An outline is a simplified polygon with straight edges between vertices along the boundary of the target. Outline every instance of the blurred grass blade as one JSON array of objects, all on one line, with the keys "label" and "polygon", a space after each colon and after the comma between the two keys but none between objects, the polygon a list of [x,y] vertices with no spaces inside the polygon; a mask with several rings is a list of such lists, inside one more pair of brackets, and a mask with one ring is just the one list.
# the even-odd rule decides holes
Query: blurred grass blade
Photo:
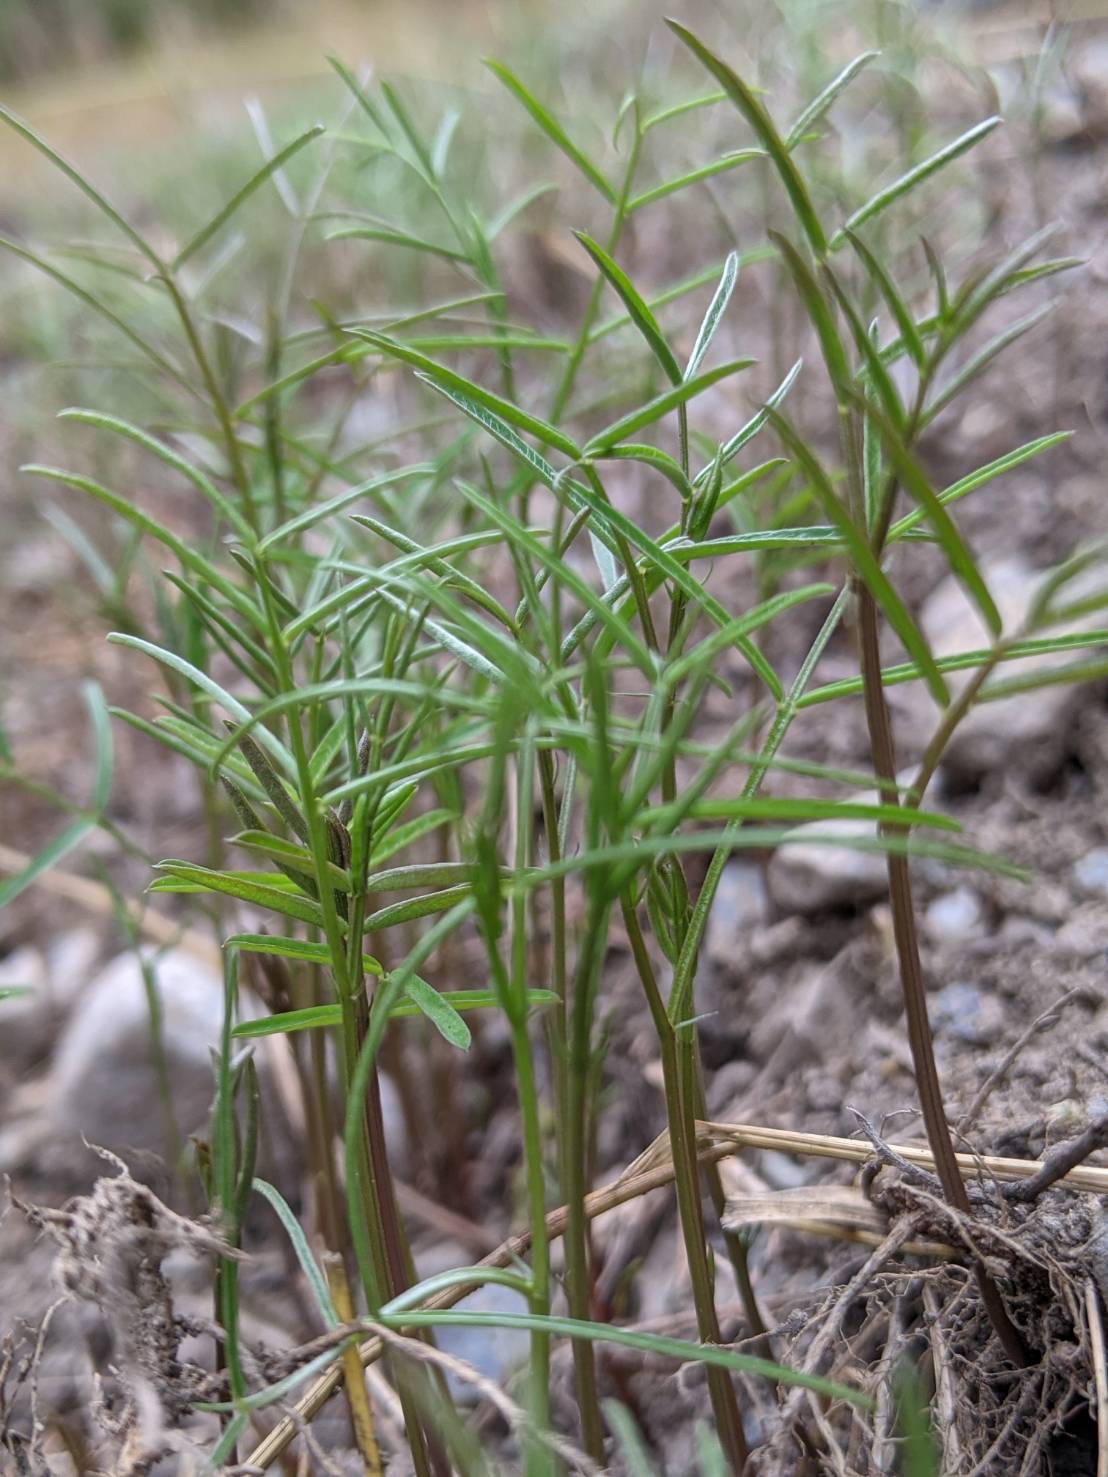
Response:
[{"label": "blurred grass blade", "polygon": [[659,1470],[651,1458],[641,1431],[627,1407],[615,1399],[606,1399],[603,1403],[603,1409],[609,1425],[614,1433],[622,1464],[629,1477],[659,1477]]},{"label": "blurred grass blade", "polygon": [[942,149],[905,173],[852,214],[841,229],[835,232],[828,245],[832,251],[842,246],[848,238],[848,234],[872,219],[928,178],[972,148],[1002,122],[1001,117],[993,116],[974,126]]},{"label": "blurred grass blade", "polygon": [[35,854],[27,864],[0,884],[0,908],[6,906],[80,843],[102,816],[109,800],[114,768],[114,753],[109,712],[101,689],[97,683],[89,681],[82,684],[82,692],[91,718],[95,748],[94,770],[92,792],[86,811],[73,820],[56,836]]},{"label": "blurred grass blade", "polygon": [[342,81],[365,114],[376,127],[384,139],[389,140],[389,131],[382,116],[372,102],[365,90],[358,82],[348,67],[339,58],[329,54],[326,60]]},{"label": "blurred grass blade", "polygon": [[616,204],[616,192],[600,170],[569,137],[550,113],[505,65],[493,59],[485,59],[485,65],[517,99],[544,133],[573,163],[610,204]]},{"label": "blurred grass blade", "polygon": [[425,239],[395,228],[384,226],[350,226],[336,229],[327,233],[326,240],[331,241],[362,239],[398,246],[433,255],[454,263],[468,263],[470,259],[468,253]]},{"label": "blurred grass blade", "polygon": [[546,195],[557,191],[557,186],[552,182],[545,182],[534,186],[512,201],[488,222],[485,232],[486,239],[491,244],[498,236],[536,201]]},{"label": "blurred grass blade", "polygon": [[50,842],[39,851],[27,865],[0,885],[0,907],[7,906],[40,876],[46,872],[84,839],[93,824],[89,819],[81,817],[68,825]]},{"label": "blurred grass blade", "polygon": [[253,193],[303,147],[325,132],[323,124],[317,124],[302,133],[267,161],[227,202],[203,228],[195,234],[177,254],[171,263],[170,270],[175,271],[214,237]]},{"label": "blurred grass blade", "polygon": [[814,252],[819,257],[826,252],[828,245],[826,236],[805,183],[785,144],[767,112],[751,88],[720,58],[713,53],[695,36],[676,21],[667,18],[667,25],[717,79],[731,100],[747,120],[772,162],[785,188],[797,217]]},{"label": "blurred grass blade", "polygon": [[880,56],[880,52],[871,50],[863,53],[852,60],[817,96],[800,115],[785,138],[785,146],[790,152],[797,147],[817,122],[823,118],[837,99],[863,68]]},{"label": "blurred grass blade", "polygon": [[162,261],[147,240],[121,214],[78,168],[69,162],[28,124],[9,109],[0,104],[0,119],[26,140],[57,168],[120,230],[159,273],[164,270]]}]

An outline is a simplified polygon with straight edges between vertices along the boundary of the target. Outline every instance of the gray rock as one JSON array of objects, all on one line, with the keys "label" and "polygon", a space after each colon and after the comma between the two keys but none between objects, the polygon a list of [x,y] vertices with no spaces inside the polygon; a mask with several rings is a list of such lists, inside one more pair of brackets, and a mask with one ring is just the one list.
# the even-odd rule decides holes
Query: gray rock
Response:
[{"label": "gray rock", "polygon": [[[51,1067],[48,1113],[59,1134],[81,1133],[92,1143],[125,1155],[134,1152],[164,1155],[167,1139],[151,1033],[150,1007],[142,970],[134,951],[113,959],[79,996],[60,1037]],[[161,1005],[167,1072],[178,1127],[183,1136],[199,1130],[206,1121],[214,1090],[211,1050],[219,1044],[223,1020],[223,980],[210,965],[183,951],[173,950],[148,956]]]},{"label": "gray rock", "polygon": [[989,1045],[999,1039],[1004,1026],[1004,1012],[1000,1001],[967,982],[956,981],[940,990],[930,1003],[931,1021],[937,1031],[947,1034],[968,1045]]},{"label": "gray rock", "polygon": [[[1077,688],[1060,684],[1037,689],[1029,700],[1026,693],[978,705],[960,722],[942,760],[954,775],[976,776],[1018,757],[1021,771],[1035,777],[1049,774],[1060,758],[1065,740],[1067,719],[1079,698]],[[991,647],[992,637],[954,575],[946,577],[925,601],[920,616],[921,628],[936,657]],[[1027,618],[1045,576],[1020,557],[981,563],[981,572],[998,606],[1006,635],[1018,632]],[[923,742],[937,724],[938,711],[921,682],[890,689],[890,701],[899,717],[898,730]],[[1094,567],[1069,582],[1063,598],[1065,604],[1104,590],[1106,576],[1102,567]],[[1047,655],[1004,662],[1002,678],[1026,677],[1058,665],[1060,658]],[[1051,635],[1094,628],[1100,622],[1095,614],[1066,625],[1051,625]],[[946,674],[950,691],[955,697],[972,678],[972,670]]]},{"label": "gray rock", "polygon": [[1082,959],[1103,958],[1108,952],[1108,911],[1102,901],[1090,901],[1079,905],[1053,937],[1053,946],[1058,952],[1072,955]]},{"label": "gray rock", "polygon": [[768,921],[770,906],[763,869],[747,860],[728,861],[721,876],[719,885],[709,913],[705,936],[704,950],[707,958],[714,963],[726,964],[734,959],[737,944]]},{"label": "gray rock", "polygon": [[[863,820],[845,819],[814,822],[797,828],[775,853],[768,868],[769,888],[775,903],[785,911],[808,914],[837,906],[864,904],[880,897],[887,891],[887,874],[885,858],[881,853],[825,844],[808,839],[815,836],[853,839],[875,837],[875,823]],[[876,803],[876,794],[856,797],[867,803]]]}]

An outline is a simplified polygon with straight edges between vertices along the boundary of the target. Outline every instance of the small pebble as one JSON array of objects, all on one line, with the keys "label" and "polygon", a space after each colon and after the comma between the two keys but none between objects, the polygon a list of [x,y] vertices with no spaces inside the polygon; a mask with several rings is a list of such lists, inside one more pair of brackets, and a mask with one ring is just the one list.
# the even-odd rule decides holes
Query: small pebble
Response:
[{"label": "small pebble", "polygon": [[996,1040],[1004,1027],[1004,1012],[999,1001],[994,997],[985,995],[973,985],[963,981],[956,981],[945,987],[935,995],[931,1004],[931,1017],[935,1028],[969,1045],[988,1045]]},{"label": "small pebble", "polygon": [[1091,849],[1073,866],[1074,878],[1080,886],[1092,892],[1108,895],[1108,847],[1101,846]]},{"label": "small pebble", "polygon": [[953,891],[934,900],[926,910],[924,922],[928,933],[937,942],[962,940],[972,934],[981,926],[982,910],[979,896],[969,886],[960,886]]}]

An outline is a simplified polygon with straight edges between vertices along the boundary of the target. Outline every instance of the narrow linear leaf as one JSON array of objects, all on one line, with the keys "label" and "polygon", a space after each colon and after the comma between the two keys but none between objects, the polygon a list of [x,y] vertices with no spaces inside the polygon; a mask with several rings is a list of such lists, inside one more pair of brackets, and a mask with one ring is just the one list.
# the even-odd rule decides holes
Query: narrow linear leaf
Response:
[{"label": "narrow linear leaf", "polygon": [[733,151],[707,164],[666,180],[640,193],[629,200],[625,212],[630,215],[655,202],[692,185],[732,170],[754,160],[767,158],[766,152],[758,147]]},{"label": "narrow linear leaf", "polygon": [[[780,384],[750,420],[724,444],[719,453],[720,467],[725,466],[766,426],[770,411],[777,409],[786,397],[797,379],[803,366],[803,360],[798,359],[792,366]],[[714,461],[706,464],[693,479],[694,488],[700,488],[711,476],[715,465]]]},{"label": "narrow linear leaf", "polygon": [[810,131],[826,114],[842,92],[846,89],[862,69],[879,57],[880,53],[872,50],[861,54],[848,63],[836,77],[825,87],[799,116],[785,137],[785,147],[792,152]]},{"label": "narrow linear leaf", "polygon": [[799,604],[809,600],[835,594],[837,588],[824,582],[781,593],[756,606],[712,633],[685,655],[665,669],[662,679],[670,686],[674,686],[699,670],[708,670],[715,657],[738,643],[741,638],[753,632]]},{"label": "narrow linear leaf", "polygon": [[[985,465],[949,486],[937,495],[944,505],[956,501],[1008,471],[1070,439],[1074,433],[1063,431],[1035,439]],[[889,542],[903,536],[918,525],[926,516],[926,510],[917,507],[890,527]]]},{"label": "narrow linear leaf", "polygon": [[246,544],[253,544],[254,534],[251,525],[205,474],[173,449],[129,422],[105,413],[77,407],[69,407],[58,412],[58,419],[80,423],[120,435],[145,449],[186,478],[205,498]]},{"label": "narrow linear leaf", "polygon": [[230,604],[259,629],[265,624],[261,613],[246,594],[228,581],[212,563],[162,525],[144,513],[125,498],[89,478],[60,469],[35,463],[26,463],[19,469],[26,474],[50,479],[87,494],[110,508],[133,526],[148,534],[169,549],[183,565],[225,596]]},{"label": "narrow linear leaf", "polygon": [[[205,673],[178,655],[143,639],[118,632],[108,634],[108,642],[142,652],[181,675],[221,705],[229,715],[252,727],[251,715],[247,708]],[[287,774],[296,774],[295,762],[284,744],[267,728],[259,727],[259,741],[280,764]]]},{"label": "narrow linear leaf", "polygon": [[40,255],[10,238],[0,236],[0,248],[25,261],[50,278],[101,317],[123,335],[161,371],[195,398],[200,399],[200,394],[181,370],[136,332],[130,324],[107,305]]},{"label": "narrow linear leaf", "polygon": [[485,65],[517,99],[540,128],[557,148],[566,155],[611,205],[616,203],[616,192],[600,170],[570,138],[551,114],[507,67],[494,59],[485,59]]},{"label": "narrow linear leaf", "polygon": [[947,384],[940,390],[928,404],[921,420],[921,426],[928,425],[1007,348],[1035,327],[1056,308],[1056,302],[1047,302],[999,334],[969,359]]},{"label": "narrow linear leaf", "polygon": [[[245,830],[231,837],[229,843],[248,850],[259,852],[273,860],[282,870],[287,868],[297,875],[312,878],[316,877],[316,868],[314,859],[308,848],[266,831]],[[332,884],[338,890],[349,894],[352,890],[352,880],[349,873],[333,863],[328,862],[328,874]]]},{"label": "narrow linear leaf", "polygon": [[544,182],[533,187],[503,208],[487,225],[485,234],[490,245],[510,225],[534,203],[546,195],[557,191],[557,186],[552,182]]},{"label": "narrow linear leaf", "polygon": [[949,695],[940,671],[921,632],[881,568],[863,531],[858,528],[841,503],[827,474],[807,446],[785,419],[772,410],[770,415],[776,430],[802,469],[826,516],[842,537],[855,568],[868,587],[909,654],[917,664],[937,702],[944,707],[949,703]]},{"label": "narrow linear leaf", "polygon": [[159,273],[164,270],[162,261],[149,243],[88,179],[78,168],[67,160],[27,123],[8,108],[0,105],[0,119],[20,135],[62,172],[131,242]]},{"label": "narrow linear leaf", "polygon": [[674,408],[687,403],[712,385],[727,377],[751,367],[757,361],[747,358],[733,360],[704,372],[690,380],[684,380],[623,417],[590,439],[583,451],[584,456],[603,455],[609,447],[625,439],[661,418]]},{"label": "narrow linear leaf", "polygon": [[644,443],[623,443],[605,450],[601,459],[633,460],[651,467],[665,477],[679,493],[683,501],[688,501],[692,495],[692,486],[680,464],[674,457],[655,446]]},{"label": "narrow linear leaf", "polygon": [[459,481],[458,486],[463,495],[488,518],[506,531],[514,542],[550,571],[563,587],[569,590],[611,630],[617,642],[650,681],[657,670],[654,658],[629,625],[616,614],[608,602],[597,597],[586,581],[510,514],[496,505],[469,484]]},{"label": "narrow linear leaf", "polygon": [[200,890],[227,896],[315,926],[322,926],[323,914],[319,905],[306,897],[268,884],[247,881],[240,876],[184,862],[166,861],[157,865],[163,876],[151,884],[150,892],[176,892],[175,883],[180,881]]},{"label": "narrow linear leaf", "polygon": [[420,897],[389,905],[368,915],[365,921],[365,931],[381,930],[418,919],[447,911],[457,902],[468,899],[472,892],[468,882],[462,885],[446,888]]},{"label": "narrow linear leaf", "polygon": [[[574,497],[589,508],[599,522],[609,524],[645,556],[649,565],[671,580],[718,626],[723,627],[732,619],[724,606],[709,593],[669,551],[646,534],[635,522],[583,484],[572,484]],[[746,659],[777,700],[783,696],[780,680],[770,664],[756,646],[745,637],[739,637],[737,644]]]},{"label": "narrow linear leaf", "polygon": [[792,279],[810,321],[816,332],[824,359],[836,396],[841,404],[845,399],[852,381],[850,363],[846,348],[837,326],[832,308],[817,279],[794,245],[780,232],[771,229],[768,234],[776,247]]},{"label": "narrow linear leaf", "polygon": [[[310,1029],[334,1028],[341,1025],[342,1007],[336,1003],[280,1013],[240,1023],[232,1033],[235,1037],[249,1039]],[[478,990],[459,990],[436,994],[447,1001],[454,1012],[500,1008],[500,1000],[493,989]],[[418,1005],[410,1000],[394,1003],[388,1010],[389,1019],[411,1019],[425,1014]],[[555,991],[545,989],[534,989],[527,992],[528,1007],[538,1009],[557,1004],[559,999]]]},{"label": "narrow linear leaf", "polygon": [[[958,834],[962,828],[956,820],[941,813],[917,810],[909,807],[850,801],[826,801],[815,799],[793,799],[778,797],[752,797],[732,800],[712,799],[698,801],[687,811],[691,818],[725,820],[746,819],[785,824],[806,824],[826,820],[858,820],[929,827]],[[658,806],[642,812],[642,819],[653,823],[664,822],[672,806]]]},{"label": "narrow linear leaf", "polygon": [[329,241],[363,239],[398,246],[436,256],[452,262],[469,263],[469,256],[465,252],[421,238],[400,230],[386,227],[362,226],[349,226],[328,232],[325,239]]},{"label": "narrow linear leaf", "polygon": [[667,25],[713,75],[753,129],[780,177],[799,221],[814,252],[821,257],[827,250],[827,239],[806,186],[798,169],[768,113],[750,87],[720,58],[713,53],[687,29],[672,19],[667,19]]},{"label": "narrow linear leaf", "polygon": [[[1001,662],[1108,645],[1108,630],[1099,630],[1049,638],[1038,638],[1005,644],[998,655]],[[862,681],[860,677],[836,681],[811,690],[800,699],[799,707],[803,708],[859,694],[862,690]],[[997,655],[992,649],[982,648],[937,658],[936,663],[942,672],[955,672],[977,668]],[[902,663],[882,669],[882,685],[891,686],[921,679],[922,674],[915,663]]]},{"label": "narrow linear leaf", "polygon": [[443,1038],[451,1045],[462,1050],[468,1050],[472,1041],[472,1035],[467,1025],[447,997],[417,975],[408,974],[404,986],[405,994],[421,1014],[427,1018]]},{"label": "narrow linear leaf", "polygon": [[695,376],[713,339],[728,305],[738,279],[740,267],[740,259],[737,252],[732,251],[727,256],[721,278],[701,324],[682,378],[688,380]]},{"label": "narrow linear leaf", "polygon": [[291,1209],[278,1190],[265,1180],[255,1177],[252,1185],[268,1202],[275,1212],[295,1252],[301,1268],[312,1291],[324,1322],[330,1328],[338,1327],[341,1321],[335,1308],[325,1276],[311,1251],[303,1231]]},{"label": "narrow linear leaf", "polygon": [[407,363],[444,387],[457,391],[489,409],[504,421],[554,447],[574,460],[579,459],[580,452],[576,444],[556,428],[536,417],[422,354],[381,334],[364,329],[351,330],[354,336],[371,344],[383,353]]},{"label": "narrow linear leaf", "polygon": [[52,867],[80,843],[92,827],[94,821],[84,816],[71,822],[54,839],[41,849],[23,869],[7,879],[0,887],[0,907],[7,906],[38,878]]},{"label": "narrow linear leaf", "polygon": [[1003,121],[995,115],[974,126],[942,149],[905,173],[852,214],[841,229],[835,232],[828,244],[830,250],[837,250],[847,241],[849,232],[855,231],[925,180],[972,148]]},{"label": "narrow linear leaf", "polygon": [[[330,949],[326,944],[267,934],[244,933],[233,936],[226,941],[225,947],[236,947],[243,951],[271,955],[329,967],[333,964]],[[362,955],[362,963],[367,973],[380,978],[383,974],[383,967],[372,955]]]},{"label": "narrow linear leaf", "polygon": [[574,231],[574,235],[624,304],[632,320],[673,385],[681,383],[682,375],[679,365],[654,315],[625,272],[600,245],[583,231]]},{"label": "narrow linear leaf", "polygon": [[844,233],[881,293],[897,325],[904,345],[917,368],[921,369],[925,363],[926,352],[922,337],[914,318],[885,268],[877,256],[859,236],[850,229]]},{"label": "narrow linear leaf", "polygon": [[712,106],[728,101],[728,94],[722,90],[691,98],[668,106],[649,116],[643,121],[642,130],[644,134],[656,127],[693,111]]},{"label": "narrow linear leaf", "polygon": [[959,530],[922,469],[902,439],[899,429],[874,406],[862,404],[863,413],[875,420],[880,430],[886,450],[895,467],[904,486],[926,512],[927,519],[944,550],[951,569],[979,611],[987,626],[996,637],[1000,634],[1003,623],[998,609]]}]

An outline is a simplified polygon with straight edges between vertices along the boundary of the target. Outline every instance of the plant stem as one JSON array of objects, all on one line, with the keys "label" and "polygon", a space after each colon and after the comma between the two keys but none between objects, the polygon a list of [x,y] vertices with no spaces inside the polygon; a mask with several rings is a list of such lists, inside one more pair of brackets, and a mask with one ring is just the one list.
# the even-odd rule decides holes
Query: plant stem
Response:
[{"label": "plant stem", "polygon": [[[622,912],[632,951],[658,1035],[680,1223],[690,1276],[700,1342],[720,1344],[721,1334],[715,1307],[713,1280],[706,1247],[696,1136],[696,1113],[699,1097],[695,1056],[695,1040],[690,1030],[678,1034],[668,1018],[631,897],[625,892],[622,901]],[[709,1393],[720,1440],[733,1472],[740,1473],[749,1455],[733,1383],[725,1369],[707,1369]]]},{"label": "plant stem", "polygon": [[[566,1179],[564,1190],[568,1215],[564,1241],[567,1303],[572,1317],[588,1320],[592,1313],[592,1277],[588,1250],[587,1175],[590,1046],[593,1005],[604,956],[610,904],[594,892],[576,967],[567,1051],[567,1090],[564,1171]],[[598,1397],[595,1359],[592,1346],[578,1339],[573,1346],[576,1386],[584,1449],[598,1464],[604,1461],[603,1426]]]},{"label": "plant stem", "polygon": [[[926,1133],[943,1191],[952,1206],[967,1216],[971,1214],[969,1198],[958,1164],[946,1115],[934,1052],[928,1015],[908,857],[891,849],[886,855],[895,943],[905,1007],[909,1040]],[[886,783],[885,802],[897,806],[895,750],[887,702],[882,684],[877,605],[869,588],[857,584],[860,660],[864,686],[864,703],[876,777]],[[1019,1334],[1010,1320],[999,1292],[980,1261],[974,1269],[982,1300],[995,1331],[1008,1356],[1017,1367],[1025,1367],[1028,1358]],[[880,825],[884,835],[903,835],[906,827],[893,821]]]}]

